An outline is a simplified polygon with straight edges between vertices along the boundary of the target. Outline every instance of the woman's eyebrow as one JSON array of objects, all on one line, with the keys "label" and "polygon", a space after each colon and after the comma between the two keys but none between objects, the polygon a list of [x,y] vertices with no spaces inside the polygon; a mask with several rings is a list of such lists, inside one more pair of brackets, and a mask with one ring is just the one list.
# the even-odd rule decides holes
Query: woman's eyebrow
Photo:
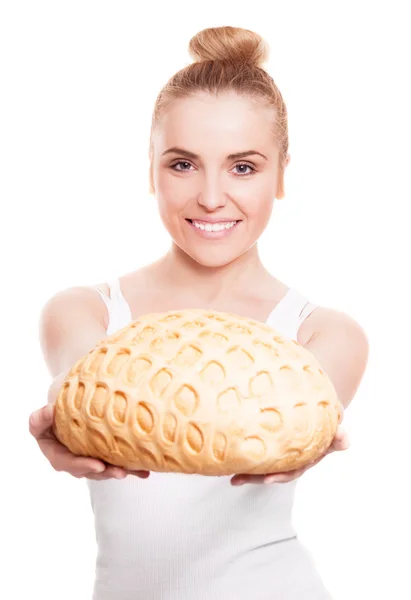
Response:
[{"label": "woman's eyebrow", "polygon": [[[195,160],[200,159],[199,155],[185,149],[176,147],[171,147],[161,154],[163,156],[170,153],[174,153],[186,156]],[[269,160],[266,156],[259,152],[255,150],[246,151],[235,153],[229,155],[226,157],[230,160],[241,158],[252,155],[258,155],[262,157],[266,160]]]}]

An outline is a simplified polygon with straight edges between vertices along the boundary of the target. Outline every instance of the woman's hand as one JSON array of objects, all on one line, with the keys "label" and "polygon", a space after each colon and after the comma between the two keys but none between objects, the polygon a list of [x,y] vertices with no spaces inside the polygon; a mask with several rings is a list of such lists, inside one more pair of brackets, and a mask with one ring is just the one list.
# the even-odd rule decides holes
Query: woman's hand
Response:
[{"label": "woman's hand", "polygon": [[84,478],[99,480],[114,478],[122,479],[129,474],[135,475],[141,478],[146,478],[150,475],[148,471],[132,471],[108,464],[100,460],[87,457],[77,456],[72,453],[63,445],[59,442],[54,433],[52,428],[53,424],[55,407],[54,404],[59,387],[65,375],[61,374],[54,379],[49,389],[49,401],[47,405],[31,413],[29,420],[29,430],[31,434],[36,440],[40,449],[51,465],[57,471],[64,471],[77,478]]},{"label": "woman's hand", "polygon": [[305,472],[320,462],[326,456],[332,452],[346,450],[350,445],[347,433],[339,425],[335,436],[328,450],[320,457],[306,466],[296,470],[282,473],[269,474],[263,475],[256,475],[238,474],[232,477],[231,481],[232,485],[242,485],[245,483],[255,483],[259,484],[268,483],[287,483],[301,476]]}]

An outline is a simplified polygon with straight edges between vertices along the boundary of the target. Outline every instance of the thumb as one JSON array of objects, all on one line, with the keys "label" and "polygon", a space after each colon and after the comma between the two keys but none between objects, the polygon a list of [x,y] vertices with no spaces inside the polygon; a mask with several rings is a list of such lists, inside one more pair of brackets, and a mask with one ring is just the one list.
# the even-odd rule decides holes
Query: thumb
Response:
[{"label": "thumb", "polygon": [[54,406],[52,404],[48,404],[43,407],[31,413],[29,420],[29,430],[31,434],[37,439],[41,438],[44,433],[50,428],[53,423],[54,410]]},{"label": "thumb", "polygon": [[347,432],[343,429],[339,427],[336,435],[332,443],[332,446],[333,450],[341,451],[344,450],[348,449],[350,446],[350,440]]}]

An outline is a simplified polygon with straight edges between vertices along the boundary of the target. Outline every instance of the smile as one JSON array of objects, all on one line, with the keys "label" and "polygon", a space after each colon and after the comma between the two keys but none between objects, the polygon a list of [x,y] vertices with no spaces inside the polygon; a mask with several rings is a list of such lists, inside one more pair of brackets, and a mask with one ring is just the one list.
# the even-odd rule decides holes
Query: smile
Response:
[{"label": "smile", "polygon": [[196,221],[191,221],[195,227],[197,227],[200,229],[208,231],[221,231],[224,229],[229,229],[235,225],[237,221],[228,222],[214,223],[213,224]]},{"label": "smile", "polygon": [[186,219],[186,221],[190,228],[203,237],[210,239],[221,239],[236,230],[241,221],[237,221],[210,223],[205,222]]}]

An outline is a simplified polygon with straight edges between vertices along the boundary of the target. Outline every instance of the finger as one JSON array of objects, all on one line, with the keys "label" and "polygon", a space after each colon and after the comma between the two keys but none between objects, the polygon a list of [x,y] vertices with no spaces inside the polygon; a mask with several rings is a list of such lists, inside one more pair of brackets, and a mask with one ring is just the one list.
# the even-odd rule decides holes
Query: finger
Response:
[{"label": "finger", "polygon": [[41,408],[31,413],[29,419],[29,430],[31,434],[38,440],[45,436],[46,432],[51,426],[53,422],[54,412],[54,405],[48,404]]},{"label": "finger", "polygon": [[231,478],[231,484],[235,486],[244,485],[242,484],[249,483],[260,484],[264,483],[264,475],[253,475],[243,474],[239,474],[234,476]]},{"label": "finger", "polygon": [[349,437],[346,431],[339,427],[329,449],[330,452],[335,451],[341,451],[346,449],[350,446],[350,442]]},{"label": "finger", "polygon": [[299,469],[293,471],[282,473],[271,474],[263,475],[255,475],[241,474],[233,476],[231,480],[232,485],[238,486],[246,483],[253,484],[259,484],[272,483],[276,482],[283,483],[290,481],[301,475],[304,469]]},{"label": "finger", "polygon": [[95,473],[104,472],[106,468],[105,463],[97,459],[80,456],[76,456],[70,452],[68,448],[53,439],[41,439],[39,443],[40,448],[55,470],[68,472],[74,476],[82,477],[89,473]]},{"label": "finger", "polygon": [[146,479],[150,473],[147,471],[136,471],[124,469],[119,467],[108,465],[103,473],[89,473],[85,475],[86,478],[96,480],[104,480],[114,478],[119,479],[123,479],[129,475],[134,475],[140,478]]},{"label": "finger", "polygon": [[150,472],[149,471],[141,470],[129,470],[125,469],[128,474],[136,476],[141,478],[146,479],[150,476]]},{"label": "finger", "polygon": [[302,475],[307,469],[308,471],[309,466],[302,468],[298,469],[288,472],[281,473],[269,474],[264,477],[264,483],[268,484],[279,483],[287,483],[296,479]]},{"label": "finger", "polygon": [[99,480],[116,479],[124,479],[129,474],[125,470],[119,467],[107,466],[102,473],[92,473],[94,472],[87,473],[83,476],[89,479]]},{"label": "finger", "polygon": [[337,428],[334,438],[341,439],[347,436],[348,435],[345,429],[340,425],[338,425]]}]

